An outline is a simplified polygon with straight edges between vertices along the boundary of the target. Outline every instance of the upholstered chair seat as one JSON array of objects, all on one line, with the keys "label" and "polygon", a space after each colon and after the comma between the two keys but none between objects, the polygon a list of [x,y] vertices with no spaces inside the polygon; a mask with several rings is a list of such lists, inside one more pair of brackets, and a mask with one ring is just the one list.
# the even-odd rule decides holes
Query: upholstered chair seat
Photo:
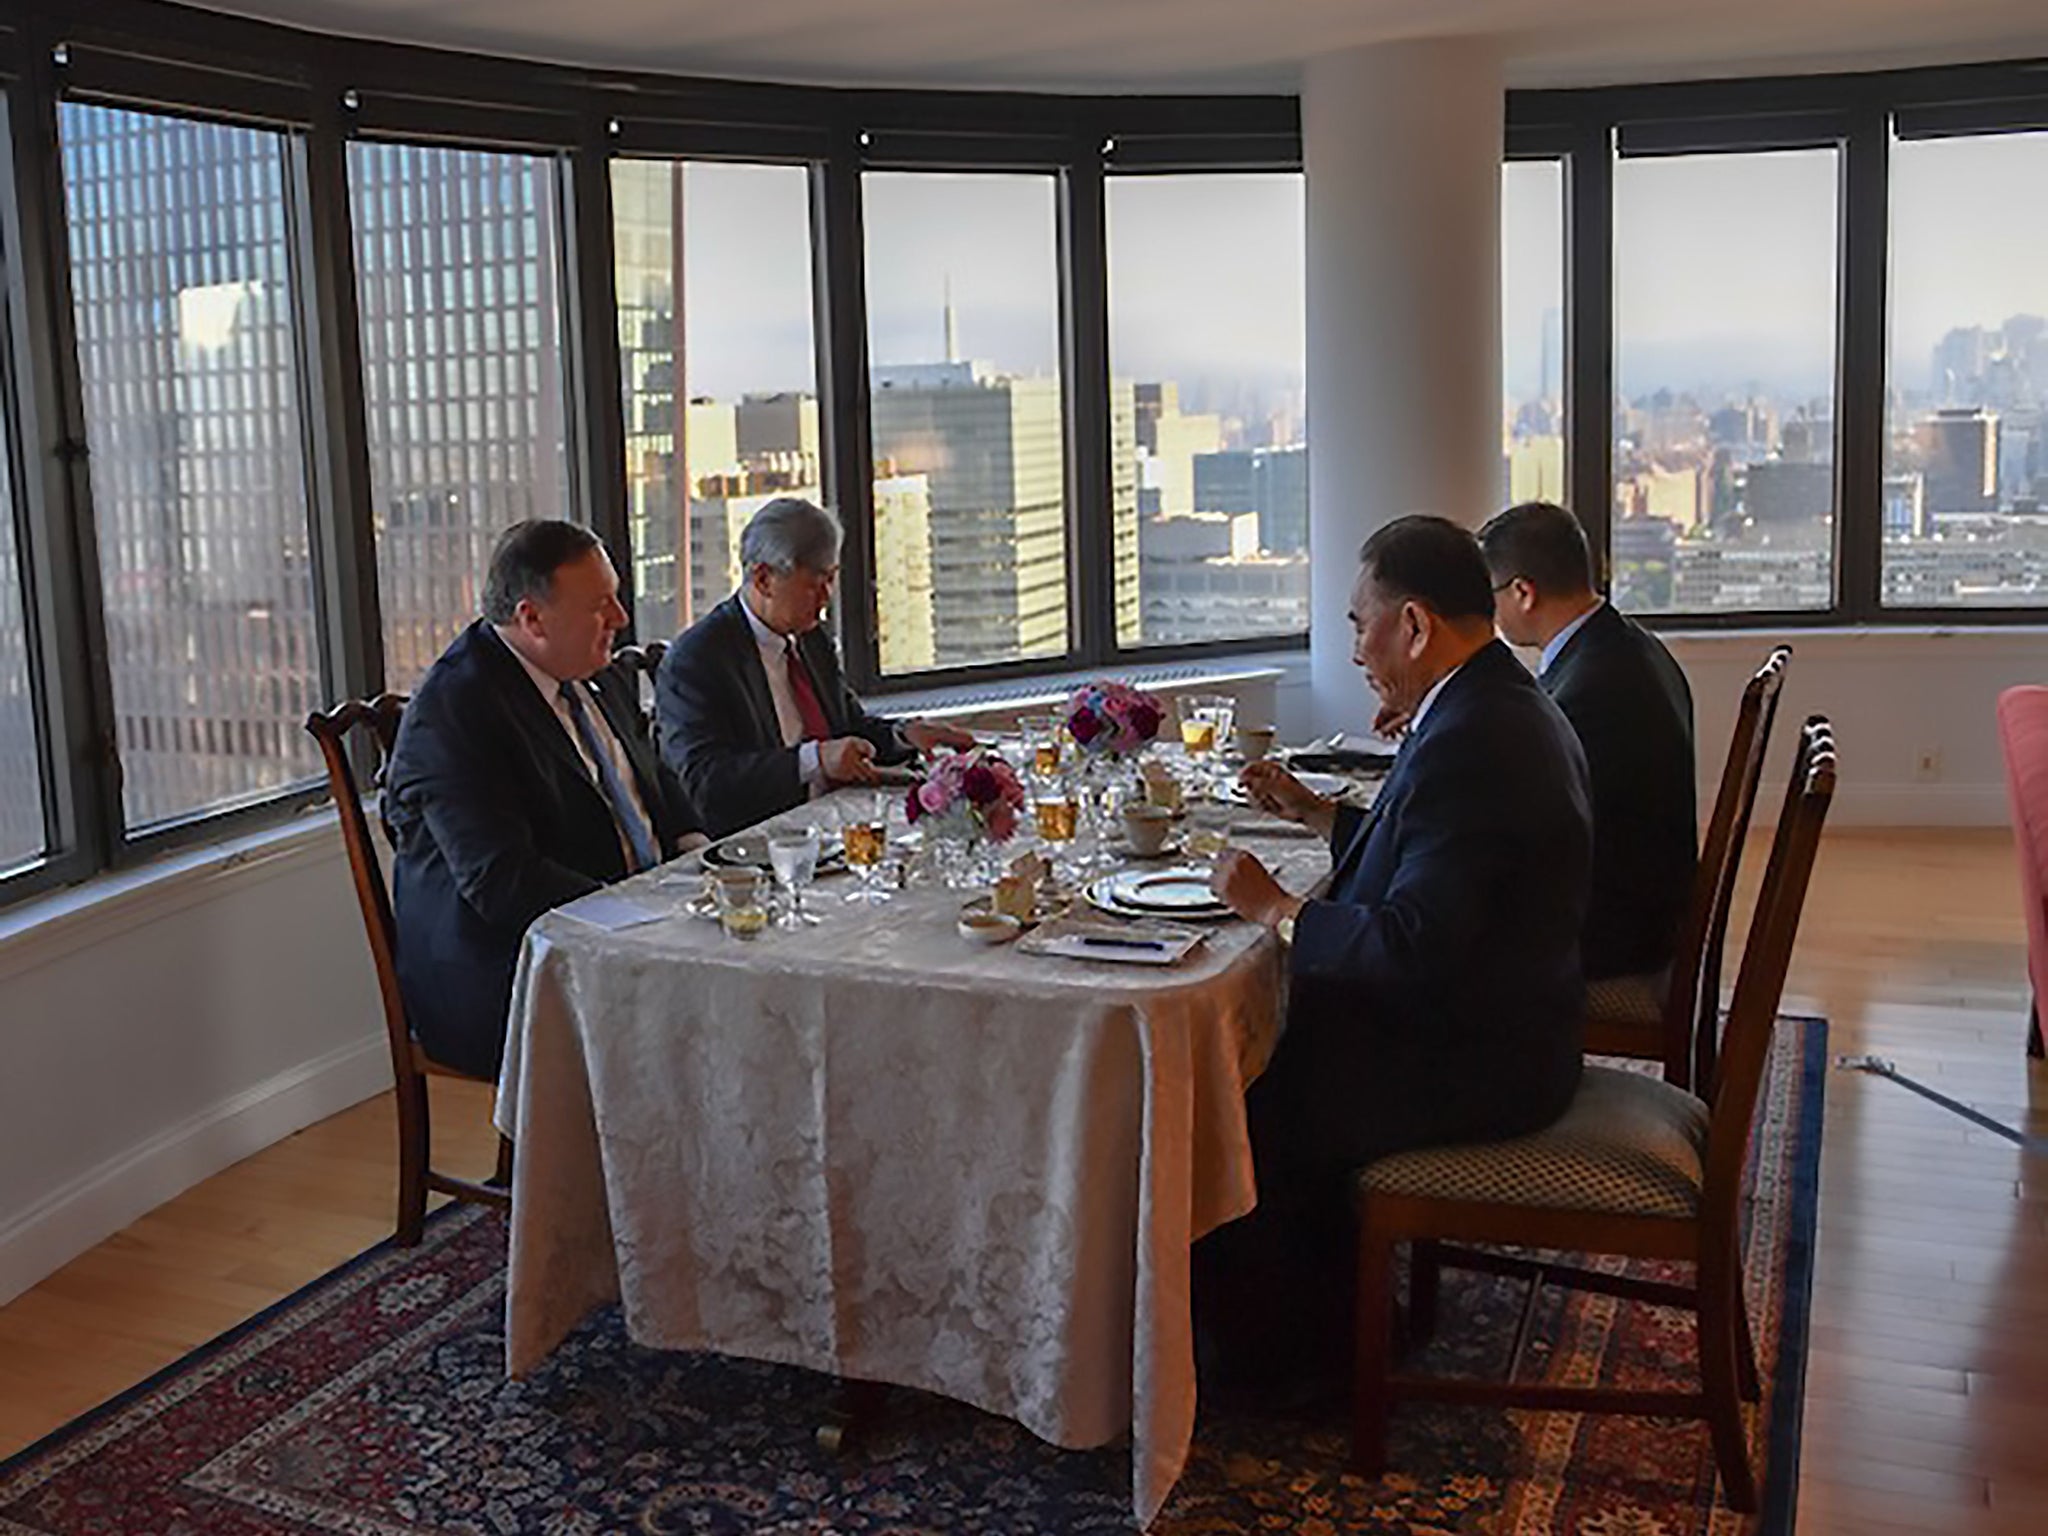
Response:
[{"label": "upholstered chair seat", "polygon": [[1434,1148],[1398,1154],[1376,1162],[1356,1175],[1361,1192],[1627,1215],[1689,1218],[1697,1215],[1703,1186],[1708,1122],[1708,1107],[1690,1093],[1643,1072],[1588,1065],[1572,1105],[1555,1124],[1539,1132],[1499,1142]]}]

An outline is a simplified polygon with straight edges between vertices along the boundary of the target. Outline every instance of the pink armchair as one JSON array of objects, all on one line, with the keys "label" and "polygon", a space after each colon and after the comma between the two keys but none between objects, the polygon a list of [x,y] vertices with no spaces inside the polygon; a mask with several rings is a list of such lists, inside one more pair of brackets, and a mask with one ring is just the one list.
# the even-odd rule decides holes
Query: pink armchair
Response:
[{"label": "pink armchair", "polygon": [[2048,1000],[2048,686],[2024,686],[2007,689],[1998,699],[1997,712],[2011,804],[2011,816],[2019,862],[2028,936],[2028,967],[2033,996],[2028,1042],[2029,1055],[2042,1056],[2041,1009]]}]

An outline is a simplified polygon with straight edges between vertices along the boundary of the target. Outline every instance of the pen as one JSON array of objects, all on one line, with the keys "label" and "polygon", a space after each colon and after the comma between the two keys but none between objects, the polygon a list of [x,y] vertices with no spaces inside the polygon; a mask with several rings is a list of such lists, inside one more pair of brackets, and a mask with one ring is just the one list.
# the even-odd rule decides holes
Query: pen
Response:
[{"label": "pen", "polygon": [[1084,945],[1159,950],[1166,947],[1166,941],[1152,938],[1137,938],[1107,935],[1083,935],[1081,941]]}]

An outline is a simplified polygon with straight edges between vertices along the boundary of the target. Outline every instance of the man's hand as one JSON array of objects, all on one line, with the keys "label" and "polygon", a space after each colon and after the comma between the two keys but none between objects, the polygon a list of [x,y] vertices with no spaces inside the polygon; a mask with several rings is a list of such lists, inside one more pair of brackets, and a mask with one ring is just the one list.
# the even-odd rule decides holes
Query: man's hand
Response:
[{"label": "man's hand", "polygon": [[1411,711],[1383,705],[1376,714],[1373,726],[1374,734],[1386,741],[1398,741],[1407,733],[1411,719]]},{"label": "man's hand", "polygon": [[901,733],[910,746],[919,752],[927,754],[941,746],[959,750],[966,750],[976,745],[976,739],[970,731],[940,723],[915,720],[901,725]]},{"label": "man's hand", "polygon": [[1246,765],[1239,776],[1252,802],[1262,810],[1286,820],[1309,827],[1327,837],[1335,825],[1336,803],[1316,794],[1278,763],[1263,760]]},{"label": "man's hand", "polygon": [[675,852],[677,856],[688,854],[709,845],[711,840],[708,835],[700,831],[692,831],[682,834],[677,840]]},{"label": "man's hand", "polygon": [[828,781],[833,784],[860,784],[869,785],[879,782],[873,761],[874,747],[867,739],[856,737],[840,737],[819,743],[819,761]]},{"label": "man's hand", "polygon": [[1210,880],[1212,892],[1239,916],[1269,927],[1276,926],[1283,918],[1297,913],[1303,903],[1278,884],[1257,857],[1241,849],[1228,849],[1217,858]]}]

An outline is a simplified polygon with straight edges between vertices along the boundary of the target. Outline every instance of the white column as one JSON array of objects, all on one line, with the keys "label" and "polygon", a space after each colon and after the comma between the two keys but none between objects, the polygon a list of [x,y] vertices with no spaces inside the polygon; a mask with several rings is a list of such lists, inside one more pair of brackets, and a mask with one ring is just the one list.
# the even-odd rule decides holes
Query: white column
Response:
[{"label": "white column", "polygon": [[1360,729],[1371,720],[1371,694],[1350,662],[1351,630],[1345,615],[1360,545],[1376,527],[1407,512],[1436,512],[1474,527],[1496,508],[1502,454],[1499,313],[1500,193],[1504,92],[1498,53],[1485,41],[1432,40],[1366,47],[1312,60],[1304,73],[1302,124],[1306,186],[1306,294],[1312,584],[1312,713],[1317,730]]}]

